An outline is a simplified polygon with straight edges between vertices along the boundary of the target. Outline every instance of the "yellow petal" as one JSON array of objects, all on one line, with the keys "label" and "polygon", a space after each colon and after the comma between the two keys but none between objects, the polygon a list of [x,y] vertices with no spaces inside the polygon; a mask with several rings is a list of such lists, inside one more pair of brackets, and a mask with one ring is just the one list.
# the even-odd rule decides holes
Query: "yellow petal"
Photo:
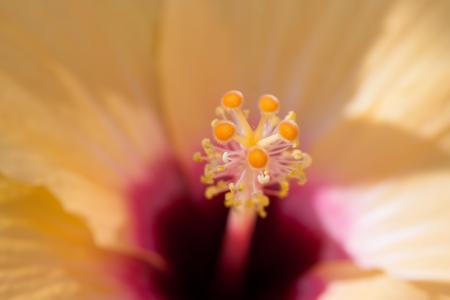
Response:
[{"label": "yellow petal", "polygon": [[101,242],[111,244],[118,240],[118,231],[123,230],[128,218],[126,205],[122,194],[129,183],[137,178],[153,162],[159,157],[164,145],[160,127],[151,108],[155,93],[154,85],[153,44],[154,20],[156,9],[153,1],[34,1],[30,4],[20,1],[0,2],[0,169],[4,174],[32,182],[46,185],[58,196],[69,210],[84,215],[93,228],[96,239]]},{"label": "yellow petal", "polygon": [[326,126],[325,116],[328,122],[340,116],[338,110],[350,97],[357,80],[355,71],[383,25],[383,19],[391,1],[374,1],[370,2],[352,1],[283,1],[225,1],[194,0],[190,1],[166,1],[162,34],[161,66],[163,82],[162,93],[164,100],[163,105],[180,150],[191,149],[195,139],[200,140],[209,130],[209,119],[222,94],[231,89],[241,89],[246,97],[247,107],[253,110],[257,108],[256,101],[259,96],[266,93],[276,94],[280,99],[282,111],[297,110],[305,127],[309,128],[311,134],[321,126]]},{"label": "yellow petal", "polygon": [[[30,186],[0,177],[0,299],[134,299],[133,290],[129,289],[125,277],[127,265],[126,258],[96,247],[88,229],[82,219],[66,212],[58,202],[45,188]],[[139,272],[131,276],[138,276]]]},{"label": "yellow petal", "polygon": [[393,6],[387,18],[382,32],[374,43],[373,47],[367,55],[361,71],[360,84],[350,104],[346,109],[347,115],[355,116],[362,116],[373,121],[380,121],[398,126],[421,136],[433,139],[439,139],[439,143],[450,149],[450,138],[448,130],[450,123],[450,88],[448,83],[450,76],[450,3],[446,1],[400,1]]},{"label": "yellow petal", "polygon": [[237,50],[239,46],[234,44],[231,33],[220,17],[220,12],[212,1],[166,1],[161,27],[163,37],[161,47],[161,66],[162,86],[161,95],[164,101],[161,103],[169,129],[173,133],[176,144],[175,151],[189,162],[192,156],[191,151],[198,143],[210,127],[209,123],[215,107],[219,106],[222,95],[229,90],[242,88],[235,79],[236,67],[231,59],[233,50]]},{"label": "yellow petal", "polygon": [[339,240],[358,265],[368,269],[381,269],[393,277],[411,280],[417,280],[439,282],[450,284],[450,173],[448,168],[394,178],[372,185],[349,188],[338,188],[325,191],[319,197],[319,204],[328,205],[333,204],[346,210],[346,219],[345,226],[338,227],[337,221],[343,222],[336,217],[322,215],[325,226],[334,237]]}]

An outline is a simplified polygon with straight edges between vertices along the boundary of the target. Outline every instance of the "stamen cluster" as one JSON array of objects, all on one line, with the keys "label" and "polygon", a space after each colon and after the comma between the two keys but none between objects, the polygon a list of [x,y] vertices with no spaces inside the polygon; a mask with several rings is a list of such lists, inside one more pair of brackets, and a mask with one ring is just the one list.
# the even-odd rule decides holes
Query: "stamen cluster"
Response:
[{"label": "stamen cluster", "polygon": [[214,142],[206,138],[202,142],[204,153],[194,153],[194,160],[206,163],[201,181],[208,186],[205,191],[205,198],[210,199],[219,194],[225,192],[225,205],[229,207],[254,209],[262,218],[267,215],[266,208],[269,204],[269,195],[283,198],[287,196],[289,188],[289,180],[294,179],[301,185],[307,181],[303,170],[311,164],[311,157],[306,153],[298,149],[299,141],[299,129],[295,120],[296,116],[294,112],[289,112],[282,121],[277,115],[279,108],[279,100],[272,95],[264,95],[259,100],[260,119],[255,129],[247,121],[248,111],[242,111],[243,95],[238,91],[230,91],[223,96],[221,106],[217,107],[216,112],[217,117],[211,123],[214,138]]}]

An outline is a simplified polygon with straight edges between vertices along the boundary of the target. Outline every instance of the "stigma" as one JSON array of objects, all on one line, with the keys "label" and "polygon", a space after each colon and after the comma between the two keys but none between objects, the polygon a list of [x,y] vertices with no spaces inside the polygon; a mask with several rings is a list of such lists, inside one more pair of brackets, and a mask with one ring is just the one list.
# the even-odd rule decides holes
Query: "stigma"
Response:
[{"label": "stigma", "polygon": [[277,116],[280,104],[278,99],[272,95],[263,95],[258,102],[260,117],[258,124],[252,126],[248,121],[248,111],[242,109],[244,98],[240,91],[230,91],[223,96],[220,106],[216,110],[217,117],[211,122],[213,140],[206,138],[202,140],[203,153],[194,153],[194,160],[200,162],[206,162],[201,181],[208,186],[205,191],[205,198],[210,199],[221,193],[225,193],[225,206],[237,209],[254,209],[262,218],[267,216],[266,209],[270,202],[269,197],[285,198],[288,194],[290,181],[294,180],[301,185],[306,184],[306,177],[304,171],[312,162],[311,157],[299,149],[299,129],[294,112],[289,112],[282,120]]}]

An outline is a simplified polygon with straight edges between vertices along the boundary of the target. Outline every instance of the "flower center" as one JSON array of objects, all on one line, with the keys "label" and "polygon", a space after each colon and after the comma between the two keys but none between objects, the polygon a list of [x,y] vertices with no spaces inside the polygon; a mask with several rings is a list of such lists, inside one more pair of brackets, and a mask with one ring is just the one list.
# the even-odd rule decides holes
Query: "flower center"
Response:
[{"label": "flower center", "polygon": [[268,196],[285,197],[288,192],[290,179],[296,179],[299,184],[303,184],[307,181],[303,170],[311,164],[311,157],[298,149],[298,139],[299,133],[295,112],[289,112],[282,121],[277,115],[279,108],[279,101],[274,95],[263,95],[259,100],[260,119],[256,127],[252,127],[247,120],[248,112],[241,109],[244,99],[242,93],[238,91],[230,91],[223,96],[221,104],[216,110],[217,118],[211,122],[215,143],[208,139],[202,140],[203,153],[195,153],[193,158],[197,161],[205,161],[204,174],[201,178],[202,182],[209,185],[205,192],[205,196],[209,199],[220,193],[226,192],[225,197],[225,206],[237,208],[254,208],[262,218],[266,216],[265,208],[270,204]]}]

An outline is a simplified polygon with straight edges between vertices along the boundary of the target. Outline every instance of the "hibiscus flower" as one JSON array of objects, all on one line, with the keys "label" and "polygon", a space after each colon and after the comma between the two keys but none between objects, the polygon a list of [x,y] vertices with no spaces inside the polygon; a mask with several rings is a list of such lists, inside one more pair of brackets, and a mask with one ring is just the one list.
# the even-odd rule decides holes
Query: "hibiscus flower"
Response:
[{"label": "hibiscus flower", "polygon": [[[19,1],[0,2],[0,299],[6,299],[364,299],[450,299],[450,103],[450,6],[448,1],[216,1],[212,0],[118,1]],[[241,129],[224,118],[210,123],[225,91],[241,90],[252,131],[257,128],[258,98],[262,95],[276,95],[276,109],[299,140],[299,149],[288,153],[299,168],[293,177],[307,183],[286,189],[284,169],[264,168],[272,157],[263,144],[248,161],[258,172],[253,181],[234,182],[237,173],[231,174],[225,190],[210,190],[200,182],[205,166],[191,160],[204,138],[228,139]],[[223,195],[253,182],[259,188],[249,214],[239,214],[238,199]],[[224,163],[239,156],[221,153]],[[288,133],[283,141],[298,146]],[[200,153],[196,160],[212,162]],[[262,186],[273,183],[272,193]],[[289,111],[297,112],[296,124]]]}]

